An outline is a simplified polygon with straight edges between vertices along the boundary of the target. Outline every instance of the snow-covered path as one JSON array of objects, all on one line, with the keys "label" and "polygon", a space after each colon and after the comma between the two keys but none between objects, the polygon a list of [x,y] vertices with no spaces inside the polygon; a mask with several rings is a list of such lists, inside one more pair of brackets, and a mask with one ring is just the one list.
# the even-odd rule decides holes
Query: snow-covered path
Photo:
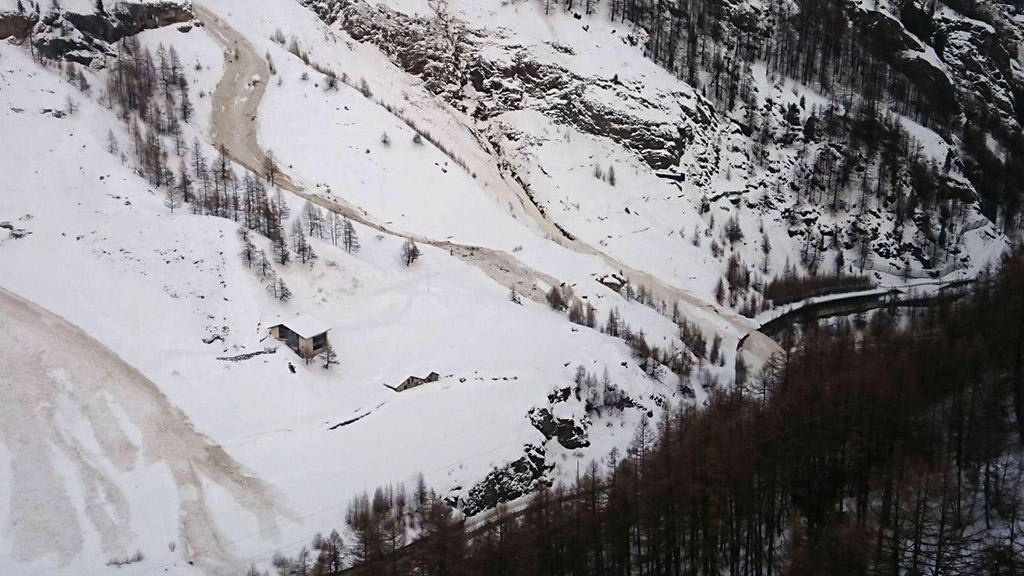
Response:
[{"label": "snow-covered path", "polygon": [[[150,554],[174,541],[187,560],[211,574],[238,574],[245,564],[232,555],[229,538],[219,530],[207,505],[206,493],[214,489],[226,495],[255,518],[263,535],[276,535],[279,521],[294,516],[280,505],[272,488],[248,472],[224,450],[198,431],[153,383],[109,349],[66,320],[0,288],[0,329],[7,340],[0,348],[0,390],[0,440],[10,457],[10,499],[4,538],[10,542],[15,561],[28,562],[55,557],[62,564],[78,558],[94,538],[104,555],[88,562],[99,567],[111,559],[128,557],[140,542]],[[154,526],[176,527],[172,533],[153,533]]]}]

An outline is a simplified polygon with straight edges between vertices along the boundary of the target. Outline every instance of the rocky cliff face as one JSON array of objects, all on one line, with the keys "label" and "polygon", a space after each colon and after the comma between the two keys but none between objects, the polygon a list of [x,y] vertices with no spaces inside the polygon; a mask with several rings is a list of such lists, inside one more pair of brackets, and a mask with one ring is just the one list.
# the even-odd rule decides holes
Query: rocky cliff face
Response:
[{"label": "rocky cliff face", "polygon": [[867,50],[903,74],[916,85],[937,110],[936,114],[957,115],[961,109],[956,97],[954,86],[942,67],[940,62],[929,53],[930,47],[908,31],[899,20],[882,12],[866,10],[852,4],[848,9],[851,24]]},{"label": "rocky cliff face", "polygon": [[27,37],[32,27],[34,21],[29,15],[18,12],[0,12],[0,39],[13,38],[18,40],[22,40]]},{"label": "rocky cliff face", "polygon": [[548,441],[555,440],[563,447],[570,450],[587,447],[591,444],[587,434],[587,428],[589,424],[589,418],[585,418],[580,422],[573,418],[555,417],[549,408],[534,408],[529,411],[528,415],[534,427],[538,429]]},{"label": "rocky cliff face", "polygon": [[[1020,63],[1013,63],[1018,43],[1019,30],[1006,24],[1003,32],[998,32],[993,26],[981,21],[963,17],[947,9],[936,13],[931,19],[933,30],[930,40],[955,81],[956,91],[973,119],[994,112],[1007,132],[1019,130],[1019,105],[1015,97],[1024,87],[1024,79],[1020,75]],[[1010,30],[1018,31],[1015,36]]]},{"label": "rocky cliff face", "polygon": [[[582,132],[612,139],[621,143],[634,152],[653,170],[672,170],[678,166],[681,156],[694,140],[696,131],[707,125],[712,113],[702,102],[683,92],[657,95],[658,100],[679,105],[680,109],[670,110],[640,96],[643,91],[641,86],[625,84],[617,78],[582,77],[567,70],[531,59],[528,51],[514,53],[512,62],[488,60],[480,57],[475,62],[469,77],[481,99],[475,115],[484,120],[515,109],[531,109],[539,111],[561,123],[570,125]],[[652,111],[663,119],[650,119]]]},{"label": "rocky cliff face", "polygon": [[[364,1],[304,0],[305,4],[328,22],[338,24],[355,39],[374,44],[406,71],[421,78],[429,89],[479,120],[489,120],[509,111],[535,110],[585,133],[614,139],[633,151],[654,170],[673,170],[699,130],[708,124],[714,113],[707,103],[688,90],[652,94],[640,85],[613,77],[584,76],[541,58],[531,51],[512,42],[497,43],[493,40],[509,40],[500,29],[474,29],[461,22],[442,16],[431,18],[407,15],[381,4],[373,6]],[[551,49],[572,55],[573,47],[553,44]]]},{"label": "rocky cliff face", "polygon": [[[466,490],[458,489],[447,498],[448,502],[470,516],[504,503],[510,502],[543,486],[551,486],[559,454],[581,450],[592,446],[590,431],[594,425],[615,426],[622,422],[628,410],[630,416],[652,418],[652,410],[613,385],[605,391],[603,401],[595,404],[589,399],[580,384],[557,388],[548,395],[546,405],[533,407],[525,414],[531,424],[543,437],[543,441],[527,443],[523,448],[523,456],[491,471],[486,477]],[[663,408],[667,405],[665,397],[652,395],[644,400]]]},{"label": "rocky cliff face", "polygon": [[112,45],[124,38],[148,29],[189,22],[194,18],[190,2],[178,0],[154,0],[147,2],[119,2],[109,9],[102,8],[102,3],[89,12],[66,11],[58,8],[41,13],[30,11],[0,13],[0,38],[12,37],[19,40],[28,39],[41,56],[52,59],[65,59],[88,65],[101,55],[113,53]]}]

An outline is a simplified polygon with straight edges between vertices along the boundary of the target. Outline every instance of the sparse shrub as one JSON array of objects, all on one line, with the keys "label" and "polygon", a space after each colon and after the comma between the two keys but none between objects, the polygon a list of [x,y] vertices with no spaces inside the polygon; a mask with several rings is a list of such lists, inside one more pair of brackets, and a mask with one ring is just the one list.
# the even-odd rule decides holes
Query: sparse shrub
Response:
[{"label": "sparse shrub", "polygon": [[305,64],[309,65],[310,61],[308,53],[302,49],[296,37],[292,36],[290,43],[288,45],[287,50],[294,55],[300,58]]},{"label": "sparse shrub", "polygon": [[109,559],[106,563],[107,566],[120,567],[137,563],[143,561],[145,557],[143,553],[138,549],[135,553],[130,556],[126,556],[122,557]]},{"label": "sparse shrub", "polygon": [[725,227],[725,235],[732,245],[742,240],[744,236],[738,217],[734,215],[727,220]]},{"label": "sparse shrub", "polygon": [[558,286],[553,286],[549,291],[546,298],[548,303],[552,309],[561,312],[566,310],[567,305],[561,291]]},{"label": "sparse shrub", "polygon": [[406,266],[411,266],[420,256],[420,251],[418,247],[412,239],[407,239],[403,245],[401,253],[403,261]]}]

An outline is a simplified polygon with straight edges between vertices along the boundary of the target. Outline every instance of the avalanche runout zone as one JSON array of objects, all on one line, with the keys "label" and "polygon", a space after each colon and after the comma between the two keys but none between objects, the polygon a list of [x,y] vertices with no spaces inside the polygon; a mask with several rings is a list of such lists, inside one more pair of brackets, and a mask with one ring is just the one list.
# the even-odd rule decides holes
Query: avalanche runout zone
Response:
[{"label": "avalanche runout zone", "polygon": [[[219,531],[207,506],[203,486],[217,485],[257,520],[261,536],[273,537],[278,532],[278,521],[295,516],[279,504],[273,489],[247,471],[218,445],[194,429],[184,414],[172,404],[152,382],[109,349],[66,320],[0,288],[0,328],[8,340],[0,349],[0,388],[5,396],[0,404],[0,441],[10,449],[11,493],[9,519],[2,532],[20,562],[55,555],[63,564],[72,560],[83,550],[84,539],[79,512],[69,499],[67,463],[78,480],[84,504],[81,513],[97,532],[101,549],[108,557],[94,560],[99,564],[135,550],[130,505],[114,475],[162,465],[167,467],[177,489],[179,515],[177,539],[182,556],[213,574],[238,574],[244,565],[229,552],[228,539]],[[84,424],[92,438],[77,433]],[[135,428],[130,433],[122,424]]]}]

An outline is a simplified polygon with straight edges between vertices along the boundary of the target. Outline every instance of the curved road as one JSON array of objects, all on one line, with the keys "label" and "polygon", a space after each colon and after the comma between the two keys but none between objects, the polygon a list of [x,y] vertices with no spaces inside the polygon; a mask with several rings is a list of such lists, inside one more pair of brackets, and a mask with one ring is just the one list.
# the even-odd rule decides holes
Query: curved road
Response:
[{"label": "curved road", "polygon": [[[248,40],[206,7],[195,4],[194,9],[212,35],[225,49],[225,72],[213,95],[212,140],[215,145],[222,145],[236,162],[259,174],[267,156],[259,143],[257,130],[260,104],[270,73],[269,67]],[[668,303],[677,302],[689,305],[688,316],[707,330],[721,332],[722,324],[732,329],[734,338],[746,336],[744,350],[763,361],[779,347],[773,341],[757,331],[758,325],[752,320],[703,300],[648,273],[625,265],[582,241],[565,236],[557,226],[546,218],[521,188],[506,182],[516,201],[547,235],[564,247],[579,253],[597,256],[622,273],[634,285],[647,287],[655,298]],[[390,228],[363,210],[335,196],[327,197],[306,191],[293,176],[282,174],[276,178],[279,186],[320,206],[390,235],[402,237],[450,251],[473,263],[494,280],[538,302],[544,302],[545,293],[536,286],[537,281],[556,286],[559,281],[526,265],[507,252],[432,239]]]}]

